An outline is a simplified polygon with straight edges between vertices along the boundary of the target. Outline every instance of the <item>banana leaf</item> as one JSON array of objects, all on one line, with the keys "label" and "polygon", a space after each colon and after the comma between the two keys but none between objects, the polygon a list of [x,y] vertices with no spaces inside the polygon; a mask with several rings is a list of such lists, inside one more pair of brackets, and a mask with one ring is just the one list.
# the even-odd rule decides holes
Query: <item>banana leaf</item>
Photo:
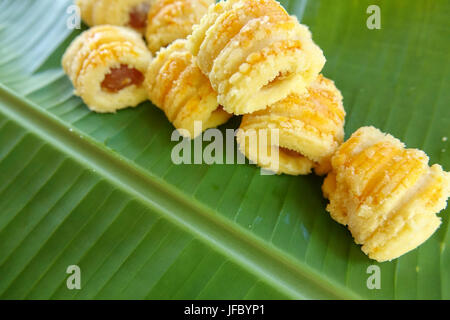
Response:
[{"label": "banana leaf", "polygon": [[[173,128],[162,113],[149,102],[114,114],[102,115],[90,112],[80,99],[73,95],[73,87],[61,69],[60,59],[71,40],[82,31],[68,28],[70,0],[0,0],[0,299],[410,299],[450,299],[449,209],[442,212],[443,225],[428,241],[417,249],[391,262],[377,263],[367,258],[353,241],[347,229],[333,221],[325,210],[326,203],[321,194],[322,178],[315,176],[298,177],[261,175],[259,169],[250,164],[176,165],[171,161],[171,151],[177,143],[170,140]],[[323,72],[341,88],[347,113],[346,138],[360,126],[373,125],[396,136],[409,146],[422,149],[429,155],[432,163],[439,163],[450,171],[450,143],[445,137],[450,136],[450,72],[449,68],[450,2],[446,0],[340,0],[292,0],[281,3],[311,29],[314,39],[323,49],[328,61]],[[81,289],[68,288],[68,270],[72,264],[80,267]],[[368,29],[368,7],[374,4],[380,8],[380,29]],[[373,265],[380,267],[380,288],[367,286]],[[237,117],[219,129],[235,128],[240,124]]]}]

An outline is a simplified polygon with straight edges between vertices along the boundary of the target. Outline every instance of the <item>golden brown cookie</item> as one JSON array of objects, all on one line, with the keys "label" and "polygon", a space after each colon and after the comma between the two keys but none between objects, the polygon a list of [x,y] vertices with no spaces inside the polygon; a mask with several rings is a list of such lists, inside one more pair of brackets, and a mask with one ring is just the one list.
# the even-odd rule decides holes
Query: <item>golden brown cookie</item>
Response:
[{"label": "golden brown cookie", "polygon": [[390,135],[381,132],[373,127],[363,127],[356,131],[349,140],[340,147],[332,159],[332,171],[325,180],[323,187],[324,196],[331,201],[327,207],[333,219],[349,228],[357,244],[362,244],[362,251],[371,258],[380,262],[394,259],[414,249],[427,240],[439,227],[441,220],[436,214],[445,208],[447,199],[450,195],[450,173],[444,171],[440,165],[428,166],[429,158],[424,152],[416,149],[406,149],[403,143]]},{"label": "golden brown cookie", "polygon": [[[193,138],[197,136],[206,129],[216,127],[228,121],[232,116],[223,110],[220,106],[217,100],[217,95],[212,88],[208,80],[202,73],[197,66],[192,55],[186,48],[186,40],[177,40],[168,47],[160,50],[148,69],[146,79],[146,86],[150,100],[158,107],[163,110],[171,123],[179,130],[182,135]],[[202,130],[198,133],[194,129],[195,122],[200,122],[202,126]]]},{"label": "golden brown cookie", "polygon": [[147,18],[148,12],[152,4],[156,0],[76,0],[76,3],[79,7],[81,11],[81,16],[84,22],[89,26],[104,25],[106,24],[113,25],[130,27],[141,33],[144,33],[147,25]]},{"label": "golden brown cookie", "polygon": [[251,160],[263,168],[282,173],[297,175],[310,173],[313,167],[318,174],[326,174],[329,170],[331,157],[343,140],[344,134],[345,111],[342,102],[342,96],[339,90],[335,87],[334,82],[319,75],[315,81],[308,87],[307,93],[301,95],[293,94],[261,111],[244,116],[237,134],[237,138],[241,151]]},{"label": "golden brown cookie", "polygon": [[156,0],[149,11],[148,16],[147,28],[145,33],[149,49],[155,54],[161,47],[165,47],[177,39],[183,39],[192,33],[192,27],[196,24],[200,22],[201,18],[206,14],[209,6],[216,2],[213,0]]},{"label": "golden brown cookie", "polygon": [[312,40],[311,34],[306,26],[300,24],[296,18],[289,15],[281,5],[275,0],[229,0],[220,2],[216,5],[209,8],[208,12],[202,19],[199,25],[195,26],[193,33],[189,38],[189,48],[192,54],[197,57],[198,64],[203,73],[208,76],[214,89],[218,92],[218,100],[227,112],[238,114],[245,114],[261,110],[293,93],[301,93],[313,81],[324,66],[325,59],[321,50]]},{"label": "golden brown cookie", "polygon": [[97,112],[111,112],[128,107],[133,107],[147,99],[147,94],[143,84],[145,77],[145,73],[152,57],[140,35],[131,29],[122,27],[104,25],[91,28],[84,32],[74,40],[64,54],[62,62],[63,68],[75,87],[75,94],[81,97],[90,109]]}]

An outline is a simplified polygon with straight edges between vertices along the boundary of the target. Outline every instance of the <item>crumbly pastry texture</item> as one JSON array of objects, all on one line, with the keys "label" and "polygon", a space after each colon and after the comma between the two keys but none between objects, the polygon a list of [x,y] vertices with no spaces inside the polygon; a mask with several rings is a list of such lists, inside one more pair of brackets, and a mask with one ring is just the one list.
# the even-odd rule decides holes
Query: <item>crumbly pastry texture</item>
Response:
[{"label": "crumbly pastry texture", "polygon": [[440,226],[441,220],[436,214],[445,208],[450,194],[450,173],[444,171],[440,165],[428,166],[429,158],[424,152],[416,149],[406,149],[404,144],[389,134],[385,134],[372,127],[363,127],[356,131],[349,140],[340,147],[332,159],[332,171],[325,180],[323,187],[324,196],[331,201],[327,207],[333,219],[349,228],[357,244],[362,244],[362,251],[371,258],[380,262],[392,260],[416,248],[430,237]]},{"label": "crumbly pastry texture", "polygon": [[156,0],[150,9],[148,15],[147,28],[145,34],[149,49],[155,54],[161,47],[165,47],[177,39],[183,39],[191,34],[193,26],[199,23],[201,19],[206,13],[209,6],[216,2],[213,0]]},{"label": "crumbly pastry texture", "polygon": [[348,227],[355,241],[369,258],[382,262],[393,260],[418,247],[434,234],[442,222],[437,214],[446,208],[450,190],[450,174],[437,164],[430,166],[428,156],[421,150],[407,149],[401,141],[372,127],[361,127],[344,143],[345,112],[342,95],[333,82],[320,74],[326,60],[321,49],[314,43],[309,29],[292,16],[275,0],[182,0],[75,0],[81,11],[83,21],[91,27],[72,42],[62,58],[63,69],[73,83],[76,92],[91,110],[104,113],[135,106],[149,98],[163,112],[181,135],[193,139],[206,130],[226,123],[234,115],[243,115],[236,137],[241,152],[252,162],[263,168],[279,174],[302,175],[314,172],[319,175],[327,175],[322,186],[323,195],[330,201],[326,209],[334,220]]},{"label": "crumbly pastry texture", "polygon": [[220,106],[217,100],[217,95],[210,85],[209,81],[198,68],[195,59],[192,55],[186,48],[186,40],[177,40],[168,47],[160,50],[155,58],[150,65],[147,72],[145,85],[147,89],[150,100],[159,108],[164,111],[170,122],[178,129],[185,129],[179,132],[183,135],[192,138],[194,138],[202,132],[196,132],[194,125],[196,121],[201,123],[203,131],[209,128],[213,128],[225,123],[231,118],[231,114],[224,111]]},{"label": "crumbly pastry texture", "polygon": [[325,63],[325,58],[320,48],[313,42],[310,32],[306,26],[300,24],[296,18],[289,15],[281,5],[275,0],[229,0],[220,2],[214,6],[210,6],[208,12],[202,19],[199,25],[195,26],[192,35],[188,38],[190,51],[197,59],[198,64],[203,73],[208,76],[214,89],[218,92],[218,100],[227,112],[237,114],[246,114],[261,110],[272,104],[285,98],[290,94],[304,92],[309,84],[315,80]]},{"label": "crumbly pastry texture", "polygon": [[[241,151],[252,161],[262,167],[276,172],[294,175],[309,174],[314,167],[317,174],[325,174],[331,168],[330,161],[331,157],[343,140],[344,134],[345,111],[343,106],[341,94],[333,82],[320,74],[303,95],[293,94],[261,111],[244,116],[237,134],[237,139]],[[278,134],[278,141],[273,141],[277,130]]]},{"label": "crumbly pastry texture", "polygon": [[[76,95],[80,96],[91,110],[102,113],[111,112],[128,107],[133,107],[147,99],[147,93],[143,84],[143,77],[152,58],[150,53],[140,35],[131,29],[117,26],[102,25],[94,27],[84,32],[74,40],[65,53],[62,60],[63,69],[73,83]],[[128,85],[118,82],[124,87],[114,92],[106,90],[102,85],[111,72],[121,68],[129,68],[136,75],[142,78],[139,84]],[[125,77],[121,81],[131,81]]]},{"label": "crumbly pastry texture", "polygon": [[155,0],[75,0],[80,9],[82,18],[85,23],[90,26],[103,25],[105,24],[131,27],[140,33],[144,33],[146,28],[147,16],[149,10]]}]

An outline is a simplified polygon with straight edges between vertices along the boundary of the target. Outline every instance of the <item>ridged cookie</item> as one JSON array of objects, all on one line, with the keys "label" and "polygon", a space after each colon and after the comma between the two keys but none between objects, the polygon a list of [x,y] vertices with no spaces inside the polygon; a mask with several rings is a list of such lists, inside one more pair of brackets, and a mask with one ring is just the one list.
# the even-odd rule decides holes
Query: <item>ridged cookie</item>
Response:
[{"label": "ridged cookie", "polygon": [[403,143],[395,138],[372,127],[363,127],[354,133],[351,138],[340,147],[332,159],[332,171],[325,180],[323,187],[324,196],[331,200],[327,208],[333,219],[349,228],[357,244],[362,244],[362,251],[371,258],[380,262],[394,259],[414,249],[428,239],[439,227],[441,220],[436,214],[445,208],[447,199],[450,195],[450,173],[444,171],[440,165],[428,166],[429,158],[424,152],[416,149],[406,149]]},{"label": "ridged cookie", "polygon": [[130,27],[141,33],[144,33],[146,28],[148,11],[155,0],[76,0],[76,3],[79,7],[81,11],[81,17],[86,24],[90,26],[103,25],[105,24]]},{"label": "ridged cookie", "polygon": [[[244,116],[237,134],[237,138],[240,149],[247,157],[261,167],[280,173],[298,175],[310,173],[313,167],[318,174],[326,174],[330,168],[330,158],[343,141],[344,133],[345,112],[342,102],[342,96],[339,90],[335,87],[334,82],[319,75],[315,81],[308,87],[307,93],[301,95],[293,94],[261,111]],[[278,134],[278,141],[274,141],[274,134]],[[251,137],[258,139],[252,143]]]},{"label": "ridged cookie", "polygon": [[163,110],[171,123],[178,129],[185,129],[179,131],[183,135],[193,139],[201,133],[194,130],[195,121],[201,122],[203,131],[209,128],[218,126],[226,122],[230,119],[231,115],[223,110],[220,106],[217,100],[217,95],[210,85],[209,81],[198,68],[192,55],[186,48],[186,40],[177,40],[168,47],[160,50],[148,69],[145,83],[150,100],[158,107]]},{"label": "ridged cookie", "polygon": [[200,22],[201,18],[206,14],[209,6],[216,2],[213,0],[156,0],[149,11],[148,16],[147,28],[145,34],[149,49],[155,54],[161,47],[165,47],[177,39],[183,39],[192,33],[192,27],[196,24]]},{"label": "ridged cookie", "polygon": [[151,54],[140,35],[131,29],[115,26],[104,25],[91,28],[84,32],[73,41],[64,54],[62,61],[63,69],[73,83],[76,95],[80,96],[90,109],[97,112],[111,112],[128,107],[133,107],[147,99],[147,92],[143,85],[146,70],[152,58]]},{"label": "ridged cookie", "polygon": [[261,110],[293,93],[301,93],[317,76],[324,66],[325,58],[321,50],[312,40],[311,34],[306,26],[300,24],[296,18],[289,15],[281,5],[275,0],[228,0],[211,7],[198,25],[194,27],[193,33],[189,38],[189,48],[193,55],[197,57],[198,64],[203,73],[208,76],[214,89],[218,92],[218,100],[227,112],[237,114],[245,114]]}]

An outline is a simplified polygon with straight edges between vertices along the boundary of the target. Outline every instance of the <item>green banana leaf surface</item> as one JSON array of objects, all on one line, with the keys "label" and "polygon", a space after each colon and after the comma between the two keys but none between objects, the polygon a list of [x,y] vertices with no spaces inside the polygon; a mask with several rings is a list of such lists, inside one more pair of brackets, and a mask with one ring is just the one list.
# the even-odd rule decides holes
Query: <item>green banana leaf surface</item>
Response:
[{"label": "green banana leaf surface", "polygon": [[[172,148],[178,143],[171,141],[172,127],[163,113],[149,102],[112,114],[93,114],[73,92],[73,87],[61,69],[61,56],[73,38],[85,29],[73,30],[67,27],[72,2],[67,0],[0,0],[0,298],[5,299],[434,299],[450,299],[449,209],[440,213],[443,223],[434,236],[417,249],[391,262],[377,263],[364,256],[346,228],[333,221],[325,210],[326,202],[321,193],[322,178],[314,175],[301,177],[261,175],[257,167],[249,164],[175,165],[171,159]],[[424,149],[431,161],[450,168],[450,112],[450,19],[450,2],[446,0],[292,0],[281,3],[311,29],[315,41],[323,50],[328,59],[323,74],[334,80],[342,92],[347,113],[346,138],[363,125],[373,125],[399,138],[410,147]],[[72,265],[80,266],[81,289],[69,289],[67,268]],[[382,29],[368,29],[369,5],[379,5]],[[380,288],[370,289],[368,282],[372,264],[380,268]],[[219,129],[237,128],[241,119],[235,118]]]}]

